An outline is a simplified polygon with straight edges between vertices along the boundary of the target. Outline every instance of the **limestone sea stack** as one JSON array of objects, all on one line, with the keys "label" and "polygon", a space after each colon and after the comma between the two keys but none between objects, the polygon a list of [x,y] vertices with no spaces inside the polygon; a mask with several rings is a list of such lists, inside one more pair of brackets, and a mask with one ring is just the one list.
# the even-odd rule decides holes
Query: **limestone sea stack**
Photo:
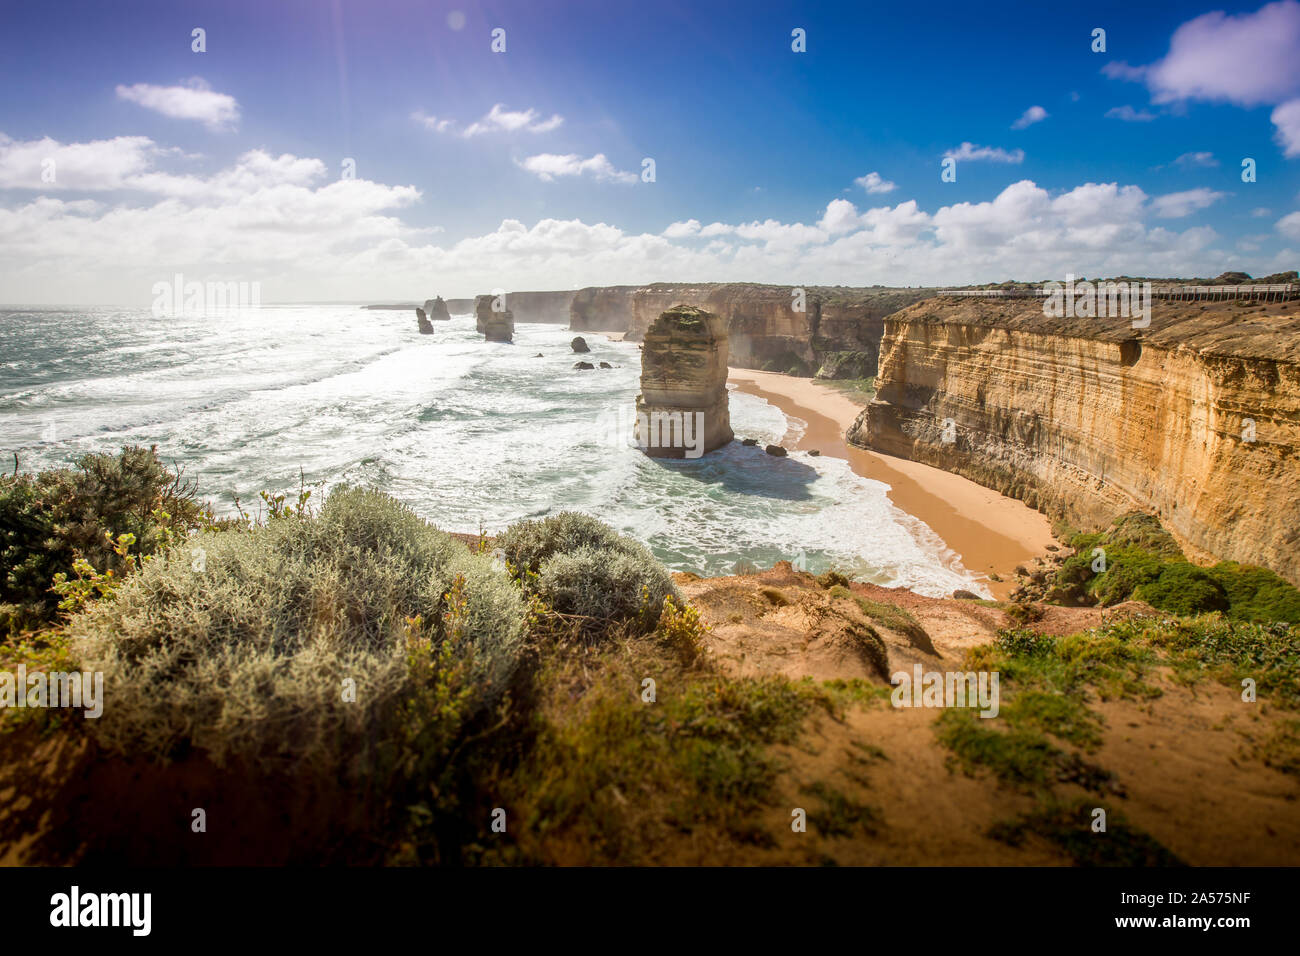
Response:
[{"label": "limestone sea stack", "polygon": [[433,327],[428,318],[425,310],[417,307],[416,311],[418,327],[421,334],[433,334]]},{"label": "limestone sea stack", "polygon": [[639,446],[651,457],[694,458],[731,442],[734,436],[730,425],[726,383],[728,375],[728,339],[725,321],[717,315],[693,306],[678,305],[662,313],[646,331],[642,352],[641,392],[636,401],[637,415],[636,436]]},{"label": "limestone sea stack", "polygon": [[493,306],[499,301],[505,302],[500,297],[492,295],[478,295],[475,301],[476,328],[488,341],[513,342],[514,321],[512,311],[508,309],[497,311]]},{"label": "limestone sea stack", "polygon": [[424,305],[424,309],[430,321],[449,321],[451,317],[447,305],[442,298],[439,296],[434,299],[427,300]]}]

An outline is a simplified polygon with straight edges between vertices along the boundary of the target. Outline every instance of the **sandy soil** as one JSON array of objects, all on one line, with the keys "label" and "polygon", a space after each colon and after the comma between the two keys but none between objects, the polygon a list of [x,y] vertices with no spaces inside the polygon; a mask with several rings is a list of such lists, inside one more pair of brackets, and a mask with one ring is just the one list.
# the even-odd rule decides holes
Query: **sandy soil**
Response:
[{"label": "sandy soil", "polygon": [[996,598],[1005,599],[1014,585],[1013,568],[1041,554],[1054,542],[1048,518],[1020,502],[959,476],[926,465],[849,446],[843,437],[863,407],[838,390],[809,379],[747,369],[731,368],[728,380],[742,391],[763,398],[789,415],[809,423],[799,441],[787,434],[786,446],[794,450],[818,450],[824,455],[847,459],[857,474],[889,485],[889,497],[897,507],[924,522],[959,556],[967,569],[984,574],[995,573],[1004,580],[986,582]]}]

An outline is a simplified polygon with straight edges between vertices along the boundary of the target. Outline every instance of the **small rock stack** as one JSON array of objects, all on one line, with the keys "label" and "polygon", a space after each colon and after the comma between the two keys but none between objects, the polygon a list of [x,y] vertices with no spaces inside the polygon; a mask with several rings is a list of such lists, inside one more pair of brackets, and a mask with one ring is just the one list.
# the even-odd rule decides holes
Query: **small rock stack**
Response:
[{"label": "small rock stack", "polygon": [[416,309],[418,329],[421,334],[433,334],[433,327],[426,314],[425,310],[421,308]]}]

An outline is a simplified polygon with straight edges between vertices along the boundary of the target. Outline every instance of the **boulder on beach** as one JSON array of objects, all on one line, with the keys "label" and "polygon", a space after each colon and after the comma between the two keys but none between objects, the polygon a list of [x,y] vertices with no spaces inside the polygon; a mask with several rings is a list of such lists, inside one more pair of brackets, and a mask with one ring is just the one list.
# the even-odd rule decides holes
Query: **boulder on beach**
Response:
[{"label": "boulder on beach", "polygon": [[778,457],[786,457],[788,453],[786,449],[780,445],[768,444],[765,449],[767,454]]},{"label": "boulder on beach", "polygon": [[433,334],[433,327],[427,316],[425,310],[417,307],[416,312],[418,329],[421,334]]},{"label": "boulder on beach", "polygon": [[980,600],[979,595],[964,589],[958,589],[953,592],[952,596],[954,599],[965,600]]},{"label": "boulder on beach", "polygon": [[755,447],[758,443],[756,439],[751,438],[747,438],[742,440],[742,445],[748,447]]},{"label": "boulder on beach", "polygon": [[575,353],[587,353],[591,351],[585,340],[582,336],[577,336],[572,339],[571,344],[572,351]]}]

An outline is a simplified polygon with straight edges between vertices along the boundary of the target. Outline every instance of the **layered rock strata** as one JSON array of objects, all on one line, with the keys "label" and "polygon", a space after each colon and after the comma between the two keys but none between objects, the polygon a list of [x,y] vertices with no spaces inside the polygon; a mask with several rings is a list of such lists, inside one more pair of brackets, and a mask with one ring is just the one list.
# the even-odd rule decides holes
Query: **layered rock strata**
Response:
[{"label": "layered rock strata", "polygon": [[1085,529],[1104,528],[1118,515],[1135,508],[1155,514],[1194,557],[1227,559],[1265,566],[1300,585],[1300,324],[1296,304],[1156,302],[1147,328],[1135,328],[1128,318],[1048,318],[1040,302],[935,299],[926,300],[885,319],[876,396],[849,431],[850,443],[957,472]]},{"label": "layered rock strata", "polygon": [[695,305],[721,317],[727,328],[731,363],[737,366],[806,375],[822,372],[825,377],[861,377],[874,374],[884,317],[927,296],[927,291],[883,288],[853,289],[834,287],[810,287],[799,290],[790,287],[736,283],[724,284],[659,283],[643,286],[594,287],[580,290],[574,295],[569,324],[573,330],[623,333],[630,340],[642,339],[659,314],[677,304]]},{"label": "layered rock strata", "polygon": [[646,331],[642,354],[641,392],[636,399],[636,442],[649,456],[670,458],[696,458],[732,441],[734,435],[730,426],[726,383],[728,375],[728,339],[725,322],[718,316],[696,307],[681,305],[664,311]]}]

